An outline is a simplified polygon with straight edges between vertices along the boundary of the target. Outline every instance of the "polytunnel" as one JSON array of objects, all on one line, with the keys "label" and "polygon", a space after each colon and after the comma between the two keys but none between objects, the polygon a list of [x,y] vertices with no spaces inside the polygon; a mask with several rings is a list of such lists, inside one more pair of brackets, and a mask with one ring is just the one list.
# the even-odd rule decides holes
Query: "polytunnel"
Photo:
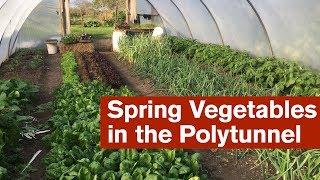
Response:
[{"label": "polytunnel", "polygon": [[0,179],[80,179],[84,180],[107,179],[179,179],[183,180],[242,179],[309,179],[320,180],[320,141],[313,138],[320,136],[319,100],[320,94],[320,4],[319,0],[126,0],[0,0]]},{"label": "polytunnel", "polygon": [[[307,2],[296,0],[284,0],[280,1],[274,0],[226,0],[222,1],[214,0],[167,0],[163,1],[157,0],[143,0],[149,3],[159,14],[167,33],[173,35],[197,39],[202,42],[228,45],[235,49],[244,50],[258,56],[273,56],[300,61],[305,64],[313,67],[319,69],[320,65],[318,58],[320,54],[319,20],[320,10],[320,3],[316,0],[311,0]],[[14,0],[1,0],[0,5],[0,35],[1,39],[0,48],[0,62],[2,62],[10,56],[17,48],[28,47],[33,47],[42,43],[45,39],[59,34],[59,18],[57,13],[59,4],[57,0],[37,0],[33,1],[29,0],[24,1]]]},{"label": "polytunnel", "polygon": [[1,63],[14,53],[17,48],[23,48],[36,47],[42,44],[47,39],[59,35],[59,19],[58,15],[59,3],[57,0],[27,0],[23,1],[17,0],[1,0],[0,5],[0,63]]},{"label": "polytunnel", "polygon": [[245,50],[257,56],[273,56],[302,62],[306,65],[319,69],[320,65],[319,57],[320,55],[320,37],[319,33],[320,27],[320,3],[316,0],[305,1],[297,0],[284,0],[280,1],[276,0],[225,0],[221,1],[215,0],[167,0],[163,1],[157,0],[145,0],[158,11],[159,15],[162,17],[163,25],[169,34],[196,39],[203,42],[228,45],[235,49],[241,50]]}]

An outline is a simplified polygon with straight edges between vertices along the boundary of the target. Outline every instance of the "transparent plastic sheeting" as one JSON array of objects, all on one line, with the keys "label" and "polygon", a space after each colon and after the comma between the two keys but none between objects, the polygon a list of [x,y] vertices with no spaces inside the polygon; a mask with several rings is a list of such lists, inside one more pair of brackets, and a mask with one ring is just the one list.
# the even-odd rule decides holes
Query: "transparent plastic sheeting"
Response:
[{"label": "transparent plastic sheeting", "polygon": [[190,29],[192,34],[193,38],[203,42],[207,42],[207,43],[211,42],[217,44],[222,44],[222,39],[218,28],[216,25],[214,20],[206,8],[201,2],[200,0],[172,0],[175,4],[180,10],[185,18]]},{"label": "transparent plastic sheeting", "polygon": [[0,0],[0,9],[2,7],[7,0]]},{"label": "transparent plastic sheeting", "polygon": [[145,0],[136,0],[136,13],[139,14],[152,14],[152,9],[149,2]]},{"label": "transparent plastic sheeting", "polygon": [[14,22],[15,18],[13,17],[19,17],[19,15],[16,11],[20,8],[21,8],[21,13],[25,7],[25,6],[22,5],[24,1],[11,0],[7,0],[9,1],[2,1],[1,3],[2,5],[0,11],[0,60],[0,65],[8,56],[8,49],[10,41],[11,34],[13,33],[14,29],[13,24],[17,24],[17,22]]},{"label": "transparent plastic sheeting", "polygon": [[59,17],[57,13],[59,6],[59,2],[50,0],[43,0],[33,11],[24,23],[16,39],[13,48],[14,46],[13,52],[17,48],[23,48],[34,47],[43,44],[44,41],[50,37],[58,36],[59,32]]},{"label": "transparent plastic sheeting", "polygon": [[320,69],[320,0],[310,0],[306,1],[300,0],[251,0],[252,4],[256,9],[262,20],[270,37],[271,45],[273,48],[275,56],[288,58],[300,61],[315,68]]},{"label": "transparent plastic sheeting", "polygon": [[[179,9],[173,4],[171,0],[148,0],[150,3],[157,11],[161,17],[163,22],[164,21],[171,26],[166,26],[167,30],[167,32],[174,32],[175,35],[180,36],[192,38],[191,32],[186,21],[185,21],[184,17]],[[171,28],[174,27],[174,29]]]},{"label": "transparent plastic sheeting", "polygon": [[244,49],[254,54],[258,55],[267,56],[271,56],[272,54],[270,47],[270,43],[268,41],[267,36],[259,20],[254,11],[246,0],[202,0],[209,10],[214,18],[221,32],[223,39],[224,43],[230,45],[234,48],[239,49]]},{"label": "transparent plastic sheeting", "polygon": [[[11,55],[14,51],[15,47],[17,47],[17,41],[18,35],[22,40],[23,38],[19,33],[24,23],[28,18],[31,13],[32,16],[32,12],[36,12],[40,9],[35,8],[41,3],[47,4],[50,2],[58,1],[56,0],[23,0],[25,1],[17,0],[8,0],[1,6],[0,13],[0,36],[1,40],[0,45],[0,64]],[[37,17],[33,17],[36,22],[41,16]],[[42,34],[36,31],[34,34]],[[38,37],[35,37],[34,41],[38,40]],[[39,28],[35,27],[33,30],[37,30]],[[50,13],[48,8],[46,13]],[[51,22],[46,22],[47,25]],[[39,8],[43,7],[45,6],[39,6]],[[57,8],[53,11],[56,12]],[[21,43],[21,39],[19,42]],[[45,10],[42,11],[45,12]]]},{"label": "transparent plastic sheeting", "polygon": [[248,51],[259,56],[274,56],[300,61],[312,67],[320,70],[320,0],[310,0],[306,1],[300,0],[148,0],[156,9],[164,22],[165,29],[173,35],[196,38],[204,42],[208,42],[222,44],[219,41],[219,35],[225,45],[229,45],[234,48]]}]

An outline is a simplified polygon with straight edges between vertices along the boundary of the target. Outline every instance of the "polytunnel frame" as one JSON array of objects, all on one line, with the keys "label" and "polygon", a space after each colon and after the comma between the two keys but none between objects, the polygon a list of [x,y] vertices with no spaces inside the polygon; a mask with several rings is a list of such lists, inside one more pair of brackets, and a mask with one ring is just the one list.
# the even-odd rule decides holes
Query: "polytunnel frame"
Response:
[{"label": "polytunnel frame", "polygon": [[[18,18],[16,23],[12,28],[13,32],[9,32],[10,38],[7,45],[6,44],[3,48],[7,48],[7,54],[4,56],[3,57],[4,60],[8,58],[10,56],[11,50],[11,48],[15,45],[13,44],[12,43],[12,39],[15,39],[15,43],[21,28],[28,17],[34,10],[42,1],[43,0],[40,0],[36,1],[30,1],[35,3],[24,2],[28,4],[30,4],[22,12],[18,14]],[[9,22],[7,25],[2,35],[1,34],[0,45],[1,45],[3,38],[3,37],[7,31],[11,24],[11,18]],[[20,8],[17,8],[16,11],[19,11]],[[4,61],[0,60],[0,64]],[[4,4],[8,1],[8,0],[4,2]],[[23,6],[23,3],[20,5]],[[12,37],[13,35],[14,37],[14,38]],[[1,50],[1,46],[0,48]],[[4,50],[5,53],[5,49]]]},{"label": "polytunnel frame", "polygon": [[210,15],[216,26],[221,39],[222,44],[225,45],[224,38],[223,39],[222,33],[214,16],[211,12],[208,7],[203,1],[204,0],[199,0],[206,9]]},{"label": "polytunnel frame", "polygon": [[20,20],[17,26],[18,28],[18,30],[13,32],[14,39],[13,43],[11,43],[12,41],[12,35],[9,42],[8,54],[9,54],[13,51],[11,51],[14,47],[19,36],[19,34],[23,25],[28,18],[31,13],[32,15],[32,13],[39,5],[43,0],[39,0],[39,2],[35,4],[35,6],[27,12],[26,11],[30,9],[28,9],[24,12],[28,14],[27,16],[24,16],[20,19],[25,19],[22,21]]},{"label": "polytunnel frame", "polygon": [[[10,26],[12,21],[12,19],[10,19],[8,23],[5,27],[4,32],[3,30],[3,34],[0,34],[1,35],[0,42],[0,52],[1,50],[1,46],[3,39],[4,36],[7,31],[7,30]],[[10,57],[9,51],[9,47],[7,50],[7,55],[3,57],[3,59],[0,59],[0,65],[3,61],[3,60],[4,58],[4,60],[8,58],[9,55]],[[20,9],[21,6],[23,6],[23,4],[22,2],[16,10]],[[12,33],[10,36],[9,44],[10,46],[11,40]],[[9,1],[7,0],[6,0],[1,8]],[[9,17],[11,18],[13,17]]]},{"label": "polytunnel frame", "polygon": [[[274,56],[274,51],[272,45],[271,40],[265,25],[260,16],[260,15],[256,9],[253,5],[250,0],[246,0],[246,1],[255,14],[262,28],[268,42],[268,43],[270,50],[272,56]],[[205,8],[210,15],[217,29],[221,40],[223,45],[225,45],[223,35],[219,26],[214,16],[207,6],[203,1],[204,0],[199,0],[201,3]],[[170,0],[171,4],[172,3],[182,16],[188,28],[191,38],[193,38],[193,34],[191,30],[190,26],[184,15],[180,9],[173,1],[174,0]],[[159,12],[157,8],[156,8],[150,0],[147,0],[151,6]],[[164,22],[164,20],[160,13],[159,13],[160,19],[161,17],[162,22]],[[165,21],[167,22],[170,24],[169,21]],[[174,26],[171,25],[173,28]]]},{"label": "polytunnel frame", "polygon": [[[184,22],[184,25],[186,25],[187,33],[189,35],[185,35],[185,37],[193,38],[193,35],[189,25],[180,9],[176,7],[176,5],[171,1],[173,0],[166,0],[169,2],[173,5],[174,9],[177,10],[177,11],[181,17],[183,22]],[[158,10],[162,8],[156,8],[156,7],[150,0],[146,0],[155,8],[153,9],[156,9],[159,15],[159,16],[163,18],[162,20],[163,20],[168,23],[171,27],[173,27],[175,32],[177,33],[175,34],[179,34],[179,31],[175,28],[174,27],[170,22],[170,21],[163,16],[159,13],[160,11]]]},{"label": "polytunnel frame", "polygon": [[[155,9],[159,15],[160,18],[162,22],[163,26],[165,26],[164,23],[165,20],[163,18],[159,13],[158,11],[154,6],[149,0],[147,0],[147,1],[153,9]],[[168,21],[166,21],[169,25],[173,27]]]},{"label": "polytunnel frame", "polygon": [[[157,8],[155,8],[155,6],[148,0],[146,0],[150,5],[152,8],[156,10],[162,22],[162,25],[165,26],[165,22],[172,27],[175,32],[178,32],[175,27],[160,14]],[[185,19],[184,19],[188,27],[189,32],[191,36],[192,37],[193,37],[189,26]],[[180,10],[178,9],[183,18],[185,18]],[[170,0],[171,2],[173,1],[171,0]]]},{"label": "polytunnel frame", "polygon": [[192,39],[194,38],[193,34],[191,30],[191,28],[186,18],[182,12],[179,8],[173,1],[174,0],[170,0],[171,2],[176,8],[182,16],[188,28],[188,30]]},{"label": "polytunnel frame", "polygon": [[5,0],[1,6],[0,9],[1,10],[3,6],[7,3],[8,0]]},{"label": "polytunnel frame", "polygon": [[268,41],[269,46],[271,51],[272,56],[274,56],[274,53],[270,38],[268,32],[264,23],[262,20],[261,16],[260,15],[250,0],[246,0],[247,2],[250,6],[254,12],[258,19],[260,23],[265,34]]},{"label": "polytunnel frame", "polygon": [[[179,0],[170,0],[181,13],[186,22],[189,26],[191,28],[189,28],[193,36],[192,39],[196,39],[199,41],[209,43],[222,44],[223,39],[220,32],[219,33],[219,28],[216,24],[215,20],[211,15],[206,6],[199,0],[188,0],[184,2]],[[209,34],[214,31],[214,35],[210,36],[209,37],[199,32],[206,32]],[[198,26],[192,23],[195,21],[198,21],[194,19],[200,19],[198,20],[203,23],[201,23]],[[192,9],[197,9],[197,11],[192,11]],[[198,7],[192,7],[195,6],[198,5]],[[207,26],[204,24],[208,23]],[[194,18],[194,17],[198,17],[199,18]],[[207,22],[212,21],[209,23]],[[204,20],[206,19],[207,21]]]},{"label": "polytunnel frame", "polygon": [[[11,22],[11,18],[8,23],[5,27],[4,32],[3,30],[3,34],[0,34],[1,35],[0,42],[0,47],[1,49],[1,44],[3,39],[3,35],[4,35],[7,29]],[[5,5],[8,1],[9,0],[4,1],[4,2],[0,8],[0,12],[1,10]],[[22,7],[23,3],[22,3],[19,5],[19,8],[16,9],[19,9],[20,7],[21,5]],[[0,63],[1,65],[1,61]]]}]

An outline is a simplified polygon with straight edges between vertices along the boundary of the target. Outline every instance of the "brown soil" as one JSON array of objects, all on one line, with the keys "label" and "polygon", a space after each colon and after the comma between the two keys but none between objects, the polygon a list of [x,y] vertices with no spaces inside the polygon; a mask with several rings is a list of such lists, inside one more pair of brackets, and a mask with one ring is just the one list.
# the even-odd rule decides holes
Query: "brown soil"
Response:
[{"label": "brown soil", "polygon": [[[14,77],[20,79],[24,80],[29,81],[33,84],[39,86],[39,91],[37,95],[37,99],[34,103],[34,110],[39,105],[46,103],[52,100],[54,91],[59,85],[61,81],[61,75],[59,63],[60,55],[46,55],[44,63],[38,68],[34,70],[27,68],[27,64],[30,57],[26,56],[20,59],[19,65],[14,68],[14,71],[10,66],[10,61],[2,65],[0,69],[0,79],[10,79]],[[22,146],[21,155],[25,164],[27,164],[32,157],[38,150],[42,150],[42,151],[31,165],[32,169],[36,170],[30,174],[30,179],[38,180],[39,179],[44,179],[45,167],[42,163],[42,159],[48,151],[46,147],[43,143],[41,139],[45,134],[41,135],[37,135],[35,139],[30,140],[23,138],[21,142]],[[35,128],[39,125],[43,124],[51,117],[52,113],[50,110],[45,110],[42,112],[29,114],[37,120],[32,124]]]},{"label": "brown soil", "polygon": [[39,67],[38,69],[34,69],[28,68],[29,59],[33,57],[28,55],[21,59],[21,60],[18,65],[13,66],[13,63],[9,61],[11,60],[5,61],[2,65],[1,63],[0,74],[0,79],[10,79],[14,78],[21,79],[28,81],[33,84],[38,85],[41,77],[43,67]]},{"label": "brown soil", "polygon": [[227,180],[264,180],[263,173],[263,167],[259,163],[257,157],[253,154],[246,154],[242,156],[245,151],[237,150],[219,150],[215,151],[209,150],[192,150],[192,151],[201,153],[203,169],[208,175],[210,179],[218,179],[218,180],[222,179]]},{"label": "brown soil", "polygon": [[132,69],[130,64],[123,61],[118,60],[116,53],[112,52],[107,52],[103,53],[109,61],[109,62],[119,73],[129,87],[135,91],[138,95],[145,96],[158,96],[159,94],[164,95],[164,92],[161,92],[155,88],[151,80],[143,78],[142,78],[137,74]]},{"label": "brown soil", "polygon": [[112,40],[110,39],[94,39],[94,42],[93,40],[95,50],[99,52],[107,52],[112,51]]},{"label": "brown soil", "polygon": [[76,53],[76,57],[78,65],[78,73],[82,82],[86,82],[90,81],[90,80],[87,64],[85,63],[85,59],[83,57],[81,53]]},{"label": "brown soil", "polygon": [[67,44],[59,43],[59,49],[62,54],[66,52],[66,51],[79,52],[90,52],[90,53],[94,52],[94,44],[92,43],[81,43],[71,44]]},{"label": "brown soil", "polygon": [[77,58],[78,66],[78,70],[80,77],[82,81],[95,80],[99,80],[113,87],[114,88],[118,88],[125,85],[125,84],[120,75],[119,74],[110,63],[105,55],[102,54],[97,52],[93,52],[95,53],[77,53],[76,58]]}]

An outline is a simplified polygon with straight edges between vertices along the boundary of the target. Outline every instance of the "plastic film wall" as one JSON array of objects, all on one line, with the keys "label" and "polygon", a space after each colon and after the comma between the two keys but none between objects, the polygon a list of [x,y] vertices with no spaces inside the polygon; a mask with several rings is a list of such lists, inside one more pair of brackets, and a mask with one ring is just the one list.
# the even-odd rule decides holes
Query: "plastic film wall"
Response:
[{"label": "plastic film wall", "polygon": [[33,47],[38,46],[40,42],[43,43],[42,39],[58,34],[59,31],[57,10],[58,10],[58,0],[23,0],[25,1],[17,0],[1,0],[0,5],[2,4],[0,11],[0,64],[11,55],[17,48],[22,47]]},{"label": "plastic film wall", "polygon": [[47,0],[43,0],[33,11],[28,17],[21,28],[14,42],[14,50],[17,48],[21,48],[34,47],[42,44],[47,39],[52,37],[59,36],[59,17],[57,11],[59,7],[58,1]]},{"label": "plastic film wall", "polygon": [[199,41],[220,44],[229,45],[233,48],[241,50],[245,50],[257,56],[274,56],[302,62],[307,65],[320,70],[320,0],[310,0],[306,1],[300,0],[147,0],[158,12],[162,19],[164,26],[168,34],[198,39]]}]

